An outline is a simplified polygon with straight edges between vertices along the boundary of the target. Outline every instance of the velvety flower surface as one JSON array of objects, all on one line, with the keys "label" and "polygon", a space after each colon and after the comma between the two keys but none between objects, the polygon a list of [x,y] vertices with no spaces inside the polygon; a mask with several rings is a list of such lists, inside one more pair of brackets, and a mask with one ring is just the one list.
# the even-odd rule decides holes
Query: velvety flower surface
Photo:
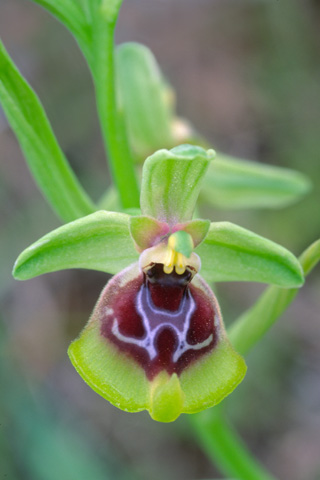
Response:
[{"label": "velvety flower surface", "polygon": [[[181,412],[192,412],[217,403],[241,381],[246,369],[244,361],[232,348],[227,339],[218,303],[211,289],[198,274],[201,263],[199,256],[192,251],[205,237],[209,229],[210,222],[191,219],[200,179],[204,174],[212,152],[207,153],[201,149],[186,150],[179,148],[173,154],[181,155],[183,163],[190,162],[189,168],[196,170],[191,174],[194,181],[186,195],[181,189],[176,190],[180,197],[175,203],[156,183],[151,190],[151,196],[143,191],[141,203],[143,213],[150,214],[131,218],[131,235],[140,254],[139,261],[129,266],[112,278],[102,293],[89,322],[79,339],[72,344],[69,350],[70,357],[77,370],[92,387],[114,404],[113,391],[117,391],[119,406],[129,411],[148,409],[153,419],[172,422]],[[181,175],[188,172],[171,172],[169,189],[174,193],[174,182],[181,184],[184,180]],[[149,164],[150,179],[157,176],[158,161],[150,159]],[[111,365],[108,361],[110,356],[117,358],[116,365],[111,367],[112,382],[106,374]],[[98,345],[108,352],[107,356],[97,356],[92,350]],[[228,357],[227,368],[218,364],[220,356]],[[174,164],[163,161],[162,169],[176,169]],[[131,378],[136,378],[133,392],[129,392],[128,382],[132,382]],[[99,376],[93,384],[92,377],[98,372]],[[202,369],[211,370],[204,377]],[[194,152],[198,154],[198,162],[194,158]],[[195,197],[190,203],[190,193]],[[210,383],[209,391],[204,385]]]},{"label": "velvety flower surface", "polygon": [[185,145],[170,150],[160,150],[145,161],[141,190],[141,215],[131,216],[124,213],[98,212],[59,228],[41,239],[20,255],[15,265],[15,277],[22,279],[63,268],[92,268],[116,274],[103,290],[86,327],[69,348],[70,359],[81,376],[93,389],[117,407],[132,412],[147,410],[155,420],[166,422],[173,421],[182,413],[193,413],[217,404],[239,384],[245,375],[246,366],[242,357],[235,352],[227,337],[217,299],[201,274],[201,268],[207,280],[251,280],[290,286],[300,285],[303,281],[300,264],[290,252],[268,240],[227,222],[212,224],[207,220],[192,220],[193,214],[203,177],[215,152],[197,147]]}]

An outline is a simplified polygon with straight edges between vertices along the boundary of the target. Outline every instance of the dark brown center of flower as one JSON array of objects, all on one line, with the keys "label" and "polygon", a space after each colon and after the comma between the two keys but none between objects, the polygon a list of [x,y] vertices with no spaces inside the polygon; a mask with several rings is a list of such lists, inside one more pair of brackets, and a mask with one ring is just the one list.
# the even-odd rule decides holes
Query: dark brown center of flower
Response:
[{"label": "dark brown center of flower", "polygon": [[174,271],[169,274],[164,273],[162,264],[155,264],[146,272],[126,284],[123,288],[115,287],[111,297],[112,302],[102,319],[102,334],[114,343],[125,353],[136,360],[145,370],[148,377],[152,378],[161,370],[165,370],[170,374],[175,373],[180,374],[184,368],[197,358],[213,348],[217,336],[215,324],[215,313],[212,303],[204,291],[190,283],[194,274],[187,269],[181,276]]}]

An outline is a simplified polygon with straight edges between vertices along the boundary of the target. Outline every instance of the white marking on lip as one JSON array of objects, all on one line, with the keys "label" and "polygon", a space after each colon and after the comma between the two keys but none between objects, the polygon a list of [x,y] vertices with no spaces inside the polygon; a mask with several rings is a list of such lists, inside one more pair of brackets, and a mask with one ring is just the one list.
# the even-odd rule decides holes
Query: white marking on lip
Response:
[{"label": "white marking on lip", "polygon": [[202,342],[194,345],[188,343],[187,338],[187,334],[190,327],[191,318],[196,306],[195,302],[189,290],[183,297],[178,310],[174,312],[156,307],[153,303],[150,292],[146,286],[142,285],[138,293],[136,303],[137,312],[140,314],[145,330],[145,336],[141,339],[136,338],[124,335],[119,331],[119,325],[117,319],[114,319],[112,329],[113,335],[123,342],[136,345],[141,348],[145,349],[148,353],[151,361],[157,356],[157,351],[155,345],[155,341],[157,336],[163,329],[168,328],[174,330],[178,341],[172,359],[175,364],[183,354],[189,350],[199,350],[209,345],[214,337],[211,333],[208,338]]}]

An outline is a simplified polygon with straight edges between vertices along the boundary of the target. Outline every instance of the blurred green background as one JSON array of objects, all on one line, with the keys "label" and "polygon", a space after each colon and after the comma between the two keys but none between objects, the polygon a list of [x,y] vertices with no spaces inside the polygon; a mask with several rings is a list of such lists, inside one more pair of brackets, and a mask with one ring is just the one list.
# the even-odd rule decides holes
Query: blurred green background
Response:
[{"label": "blurred green background", "polygon": [[[186,416],[169,425],[155,423],[145,414],[127,414],[108,404],[85,385],[68,361],[66,348],[85,324],[108,277],[102,273],[86,271],[66,271],[48,275],[23,283],[11,279],[11,268],[20,251],[59,224],[33,183],[14,136],[0,110],[0,297],[1,301],[0,388],[0,478],[19,480],[80,480],[84,479],[197,480],[222,477],[196,444]],[[144,43],[152,49],[165,74],[176,90],[178,114],[190,120],[215,148],[228,154],[276,165],[294,168],[310,176],[314,185],[313,191],[297,205],[274,211],[204,211],[205,215],[214,220],[230,220],[284,245],[297,255],[320,235],[320,1],[312,0],[127,0],[122,7],[116,37],[117,43],[134,40]],[[310,277],[292,307],[248,358],[249,369],[246,379],[226,403],[229,415],[252,451],[276,477],[285,480],[320,480],[320,295],[319,267]],[[96,201],[110,181],[104,157],[90,75],[76,43],[66,30],[46,12],[28,0],[0,0],[0,33],[8,51],[42,100],[57,136],[74,169]],[[217,291],[227,325],[252,303],[264,287],[256,284],[217,284]]]}]

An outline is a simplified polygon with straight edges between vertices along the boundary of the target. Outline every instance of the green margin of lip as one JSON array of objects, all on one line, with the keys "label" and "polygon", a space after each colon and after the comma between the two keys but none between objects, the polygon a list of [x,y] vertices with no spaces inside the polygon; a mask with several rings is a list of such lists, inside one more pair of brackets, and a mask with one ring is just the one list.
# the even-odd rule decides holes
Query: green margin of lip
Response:
[{"label": "green margin of lip", "polygon": [[90,387],[100,395],[117,407],[129,412],[137,412],[149,408],[149,397],[150,383],[141,367],[131,359],[123,354],[113,345],[100,335],[99,322],[89,322],[81,334],[79,338],[72,342],[68,350],[68,354],[73,365],[79,374]]},{"label": "green margin of lip", "polygon": [[215,346],[214,350],[195,363],[190,365],[186,370],[181,373],[180,380],[181,388],[185,396],[182,413],[195,413],[216,405],[234,390],[244,377],[247,369],[244,359],[235,351],[227,338],[222,337],[218,344]]},{"label": "green margin of lip", "polygon": [[172,422],[182,413],[194,413],[216,405],[234,389],[242,380],[246,371],[246,366],[242,357],[236,353],[227,339],[223,337],[214,350],[187,368],[179,378],[176,374],[169,376],[166,372],[162,372],[152,381],[148,380],[142,368],[133,361],[100,335],[98,323],[92,322],[84,329],[83,334],[70,345],[68,352],[71,361],[74,367],[90,387],[115,406],[129,412],[138,412],[147,409],[154,420],[162,422]]}]

